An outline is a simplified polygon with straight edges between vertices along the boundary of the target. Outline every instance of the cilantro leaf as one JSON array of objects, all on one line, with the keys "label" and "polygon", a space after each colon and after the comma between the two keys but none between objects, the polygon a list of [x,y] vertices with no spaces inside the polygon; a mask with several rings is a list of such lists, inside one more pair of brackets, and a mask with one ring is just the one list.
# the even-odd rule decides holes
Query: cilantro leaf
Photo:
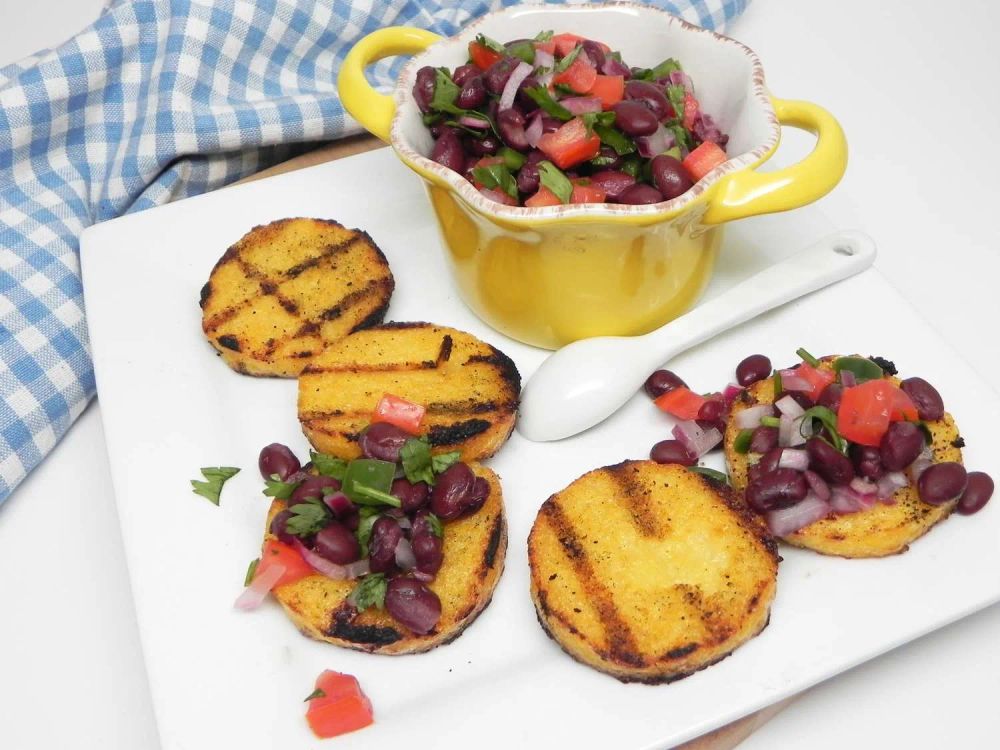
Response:
[{"label": "cilantro leaf", "polygon": [[346,472],[347,462],[343,459],[310,450],[310,460],[320,475],[327,476],[337,479],[338,481],[342,481]]},{"label": "cilantro leaf", "polygon": [[681,65],[675,58],[667,58],[652,69],[651,72],[653,80],[658,80],[669,76],[673,72],[683,70]]},{"label": "cilantro leaf", "polygon": [[348,601],[360,612],[373,606],[383,610],[387,586],[385,575],[381,573],[369,573],[362,578],[348,597]]},{"label": "cilantro leaf", "polygon": [[685,86],[674,84],[669,84],[666,88],[667,97],[673,109],[675,118],[682,119],[684,115],[684,103],[686,92]]},{"label": "cilantro leaf", "polygon": [[272,497],[283,500],[287,500],[298,486],[300,482],[291,483],[282,481],[277,474],[272,474],[270,478],[265,479],[266,488],[263,492],[264,496]]},{"label": "cilantro leaf", "polygon": [[620,156],[626,155],[636,151],[636,147],[633,141],[618,130],[612,127],[600,123],[596,123],[593,127],[594,132],[599,136],[603,144],[610,146]]},{"label": "cilantro leaf", "polygon": [[226,481],[239,473],[240,469],[235,467],[202,467],[200,471],[206,481],[190,480],[194,493],[204,497],[217,506],[220,504],[220,497],[222,488]]},{"label": "cilantro leaf", "polygon": [[412,483],[425,482],[431,486],[434,482],[434,471],[429,442],[423,437],[406,440],[400,452],[400,458],[406,478]]},{"label": "cilantro leaf", "polygon": [[258,566],[260,562],[260,558],[254,558],[249,564],[245,575],[244,586],[249,586],[253,580]]},{"label": "cilantro leaf", "polygon": [[690,150],[692,144],[691,137],[687,130],[686,130],[679,121],[666,126],[668,130],[670,130],[674,136],[676,145],[681,148]]},{"label": "cilantro leaf", "polygon": [[613,125],[615,121],[615,112],[607,111],[609,112],[596,112],[586,113],[580,116],[587,128],[588,135],[594,131],[595,127],[599,125],[605,127]]},{"label": "cilantro leaf", "polygon": [[379,512],[369,506],[364,506],[360,509],[361,517],[358,528],[355,533],[361,549],[361,555],[360,560],[366,558],[369,553],[369,544],[374,524],[380,516]]},{"label": "cilantro leaf", "polygon": [[492,164],[484,167],[476,167],[472,170],[474,179],[490,189],[498,188],[515,199],[519,196],[515,179],[505,164]]},{"label": "cilantro leaf", "polygon": [[317,498],[312,498],[303,503],[298,503],[288,508],[292,514],[286,524],[286,531],[296,536],[305,537],[317,533],[325,527],[329,519],[329,509]]},{"label": "cilantro leaf", "polygon": [[483,34],[477,34],[475,42],[493,51],[503,54],[505,51],[505,47],[495,40]]},{"label": "cilantro leaf", "polygon": [[316,688],[313,692],[308,695],[304,700],[305,703],[316,698],[321,698],[326,697],[325,691],[320,688]]},{"label": "cilantro leaf", "polygon": [[724,473],[707,467],[699,466],[691,466],[687,469],[692,472],[700,474],[713,481],[722,484],[729,485],[729,477]]},{"label": "cilantro leaf", "polygon": [[355,496],[353,502],[360,505],[388,505],[394,507],[401,507],[401,501],[396,497],[386,492],[363,485],[356,484],[354,487]]},{"label": "cilantro leaf", "polygon": [[821,422],[822,426],[828,433],[830,437],[830,444],[840,452],[846,454],[848,447],[847,440],[841,436],[837,429],[838,421],[837,415],[830,409],[824,406],[817,405],[807,409],[800,419],[800,433],[805,437],[810,437],[812,433],[806,435],[802,430],[808,426],[812,427],[812,420],[815,419]]},{"label": "cilantro leaf", "polygon": [[464,110],[454,104],[461,89],[454,82],[447,71],[442,69],[437,69],[434,95],[430,104],[432,110],[457,114],[464,114]]},{"label": "cilantro leaf", "polygon": [[535,47],[531,41],[523,40],[511,43],[504,49],[504,54],[517,58],[530,65],[534,63],[535,57]]},{"label": "cilantro leaf", "polygon": [[534,37],[534,41],[541,42],[543,43],[549,41],[553,38],[554,34],[553,30],[542,30]]},{"label": "cilantro leaf", "polygon": [[572,194],[572,185],[563,173],[549,161],[540,161],[538,165],[540,180],[541,184],[555,194],[563,204],[568,204]]},{"label": "cilantro leaf", "polygon": [[447,453],[434,455],[431,458],[431,463],[434,474],[441,474],[460,459],[460,452],[455,451]]},{"label": "cilantro leaf", "polygon": [[560,120],[567,121],[573,118],[573,114],[553,98],[546,88],[540,86],[525,88],[522,90],[547,114]]},{"label": "cilantro leaf", "polygon": [[439,538],[443,538],[443,527],[439,517],[432,513],[427,513],[426,519],[432,533]]},{"label": "cilantro leaf", "polygon": [[583,48],[581,44],[578,44],[573,50],[559,61],[555,66],[555,73],[560,73],[565,71],[577,59]]}]

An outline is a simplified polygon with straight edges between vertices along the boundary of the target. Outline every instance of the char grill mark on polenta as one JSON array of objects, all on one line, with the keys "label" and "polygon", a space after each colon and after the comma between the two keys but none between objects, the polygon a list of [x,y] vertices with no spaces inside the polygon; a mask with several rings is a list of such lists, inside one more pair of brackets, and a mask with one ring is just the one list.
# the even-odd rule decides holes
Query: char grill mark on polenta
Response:
[{"label": "char grill mark on polenta", "polygon": [[364,327],[376,324],[383,318],[395,284],[384,256],[366,232],[346,229],[337,222],[311,219],[285,219],[254,228],[224,253],[201,292],[204,333],[233,369],[251,375],[294,377],[323,346]]},{"label": "char grill mark on polenta", "polygon": [[655,513],[650,507],[650,491],[635,480],[635,474],[638,470],[630,467],[623,463],[615,466],[610,466],[607,470],[621,486],[621,495],[628,507],[632,520],[643,535],[647,537],[656,537],[662,535],[665,531]]},{"label": "char grill mark on polenta", "polygon": [[499,351],[467,333],[425,323],[391,323],[361,331],[330,345],[312,361],[299,378],[298,414],[306,435],[317,450],[347,459],[361,455],[357,441],[370,422],[372,411],[386,393],[426,406],[421,432],[437,452],[460,451],[464,461],[490,457],[510,435],[516,414],[521,379],[513,362]]}]

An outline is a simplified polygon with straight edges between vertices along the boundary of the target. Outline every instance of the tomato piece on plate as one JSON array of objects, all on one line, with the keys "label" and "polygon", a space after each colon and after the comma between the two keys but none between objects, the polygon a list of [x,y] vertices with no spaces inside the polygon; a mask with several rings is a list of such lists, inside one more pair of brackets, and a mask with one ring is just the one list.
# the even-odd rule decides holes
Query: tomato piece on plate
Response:
[{"label": "tomato piece on plate", "polygon": [[469,43],[468,49],[470,58],[475,66],[483,70],[485,70],[504,57],[503,55],[477,42],[474,41]]},{"label": "tomato piece on plate", "polygon": [[890,421],[917,421],[919,418],[918,411],[909,396],[900,388],[894,386],[892,408],[890,416]]},{"label": "tomato piece on plate", "polygon": [[560,200],[554,193],[544,186],[540,186],[537,192],[533,195],[525,200],[524,205],[527,207],[540,207],[562,205]]},{"label": "tomato piece on plate", "polygon": [[318,738],[329,738],[365,727],[373,723],[373,713],[370,701],[361,689],[355,677],[326,669],[315,682],[314,697],[309,697],[306,717],[310,727]]},{"label": "tomato piece on plate", "polygon": [[572,52],[578,44],[585,40],[583,37],[569,33],[562,33],[553,36],[551,41],[554,45],[556,51],[560,57],[564,57]]},{"label": "tomato piece on plate", "polygon": [[545,42],[535,42],[534,45],[537,50],[545,52],[549,54],[554,55],[556,51],[556,43],[552,40]]},{"label": "tomato piece on plate", "polygon": [[417,434],[426,410],[424,406],[414,403],[387,393],[379,400],[372,417],[372,423],[383,422],[394,425],[412,434]]},{"label": "tomato piece on plate", "polygon": [[700,108],[699,101],[691,94],[687,91],[684,96],[683,105],[683,112],[682,123],[685,129],[690,130],[694,124],[696,116]]},{"label": "tomato piece on plate", "polygon": [[594,96],[600,99],[604,110],[608,110],[623,99],[624,93],[624,76],[615,76],[597,75],[589,93]]},{"label": "tomato piece on plate", "polygon": [[292,546],[276,540],[267,540],[264,544],[259,562],[254,575],[255,579],[259,577],[271,567],[276,564],[284,565],[285,571],[274,585],[274,588],[295,582],[305,577],[316,574],[315,570],[309,565],[298,551]]},{"label": "tomato piece on plate", "polygon": [[852,442],[871,447],[878,447],[889,425],[891,413],[896,400],[893,391],[897,390],[893,384],[886,380],[870,380],[859,385],[844,389],[838,413],[837,428],[841,435]]},{"label": "tomato piece on plate", "polygon": [[552,78],[553,85],[558,84],[566,85],[578,94],[584,94],[590,92],[597,78],[597,71],[587,59],[580,54],[567,69]]},{"label": "tomato piece on plate", "polygon": [[692,180],[696,182],[717,166],[725,162],[728,158],[725,152],[715,142],[705,141],[686,156],[682,163]]},{"label": "tomato piece on plate", "polygon": [[654,400],[655,406],[679,419],[686,420],[696,420],[701,407],[706,403],[707,399],[685,387],[678,387],[663,394]]},{"label": "tomato piece on plate", "polygon": [[606,199],[606,193],[597,186],[579,181],[574,184],[571,196],[570,203],[576,204],[587,203],[603,203]]},{"label": "tomato piece on plate", "polygon": [[591,159],[599,153],[601,142],[599,136],[594,133],[588,133],[586,125],[582,119],[578,117],[563,124],[558,130],[543,134],[538,142],[538,148],[542,151],[561,169],[567,169],[584,161]]},{"label": "tomato piece on plate", "polygon": [[835,374],[826,370],[815,368],[803,361],[795,370],[795,374],[808,382],[811,387],[809,391],[804,391],[814,402],[818,399],[820,395],[827,386],[834,382],[836,378]]}]

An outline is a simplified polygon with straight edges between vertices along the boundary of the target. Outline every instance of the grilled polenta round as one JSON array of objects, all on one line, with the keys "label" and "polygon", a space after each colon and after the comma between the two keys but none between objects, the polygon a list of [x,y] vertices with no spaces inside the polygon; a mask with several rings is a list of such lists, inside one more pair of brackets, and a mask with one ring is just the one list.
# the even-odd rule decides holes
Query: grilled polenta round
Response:
[{"label": "grilled polenta round", "polygon": [[[496,474],[482,465],[469,464],[475,475],[486,479],[490,486],[490,493],[483,507],[471,515],[444,523],[443,563],[434,580],[428,584],[440,599],[442,608],[440,621],[432,632],[422,635],[412,632],[392,618],[386,611],[372,607],[356,614],[345,601],[358,582],[335,580],[316,574],[276,588],[273,593],[290,618],[302,633],[317,640],[361,651],[391,655],[423,652],[456,639],[473,622],[489,603],[503,569],[507,544],[507,527],[500,482]],[[267,529],[274,515],[286,508],[284,501],[274,500],[268,514]],[[265,540],[276,538],[267,530]]]},{"label": "grilled polenta round", "polygon": [[677,680],[718,661],[766,627],[775,592],[778,558],[775,544],[760,520],[737,500],[729,489],[679,465],[663,465],[650,461],[628,461],[587,473],[550,498],[540,508],[528,539],[532,597],[542,628],[575,659],[626,682],[662,683]]},{"label": "grilled polenta round", "polygon": [[240,373],[258,376],[295,377],[325,344],[382,321],[395,285],[385,257],[366,232],[345,228],[335,221],[292,217],[256,227],[228,249],[215,266],[201,293],[204,334],[229,366]]},{"label": "grilled polenta round", "polygon": [[[872,508],[845,515],[831,515],[782,538],[787,543],[824,554],[852,558],[880,557],[905,552],[909,545],[951,514],[958,501],[935,506],[921,501],[916,487],[912,485],[895,491],[892,504],[877,503]],[[760,454],[741,454],[735,450],[734,443],[740,431],[735,422],[735,415],[744,409],[759,404],[774,403],[774,386],[773,377],[758,382],[743,391],[733,404],[724,439],[724,447],[731,483],[742,494],[748,484],[747,470],[750,463],[760,459]],[[935,462],[962,461],[961,451],[957,446],[959,431],[951,415],[946,412],[940,420],[925,422],[933,438],[931,446]],[[821,360],[821,369],[832,370],[832,363],[837,357],[829,356]],[[893,376],[886,378],[898,386],[901,381]]]},{"label": "grilled polenta round", "polygon": [[427,323],[390,323],[361,331],[332,344],[314,358],[299,378],[298,414],[306,437],[318,451],[347,459],[360,456],[358,441],[380,399],[387,393],[423,405],[426,409],[421,430],[435,452],[459,451],[464,462],[492,456],[508,438],[514,426],[521,380],[513,361],[497,349],[464,332]]}]

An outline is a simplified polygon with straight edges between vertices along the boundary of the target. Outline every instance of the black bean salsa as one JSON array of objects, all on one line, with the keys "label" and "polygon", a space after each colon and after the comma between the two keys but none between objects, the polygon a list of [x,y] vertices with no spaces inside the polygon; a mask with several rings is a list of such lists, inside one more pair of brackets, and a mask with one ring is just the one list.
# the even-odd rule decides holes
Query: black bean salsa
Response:
[{"label": "black bean salsa", "polygon": [[425,66],[418,71],[412,94],[435,141],[430,158],[466,177],[483,195],[509,206],[539,207],[575,203],[654,204],[680,196],[726,159],[727,136],[701,108],[692,81],[679,62],[671,57],[652,68],[629,67],[607,44],[568,33],[547,32],[502,44],[480,34],[469,46],[469,61],[454,70]]}]

